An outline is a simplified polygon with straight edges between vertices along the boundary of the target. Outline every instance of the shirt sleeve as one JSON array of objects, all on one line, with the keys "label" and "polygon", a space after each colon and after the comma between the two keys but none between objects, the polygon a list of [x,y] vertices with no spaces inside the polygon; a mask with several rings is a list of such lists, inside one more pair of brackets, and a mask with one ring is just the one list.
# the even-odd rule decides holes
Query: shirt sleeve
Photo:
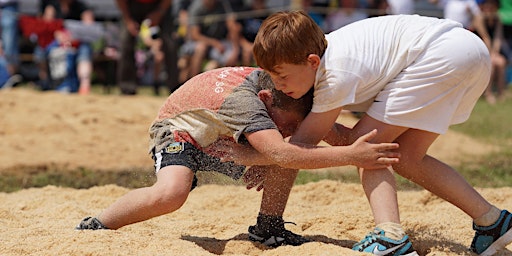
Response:
[{"label": "shirt sleeve", "polygon": [[[237,143],[244,133],[253,133],[261,130],[274,129],[278,128],[270,117],[264,104],[257,96],[257,89],[253,86],[246,85],[242,85],[234,90],[233,93],[226,98],[218,112],[218,113],[223,121],[230,129],[234,131],[233,135]],[[249,80],[245,82],[252,82]]]},{"label": "shirt sleeve", "polygon": [[313,106],[311,112],[318,113],[326,112],[330,110],[354,103],[356,99],[356,90],[361,82],[361,79],[355,74],[341,70],[331,70],[327,71],[324,71],[322,76],[315,84]]}]

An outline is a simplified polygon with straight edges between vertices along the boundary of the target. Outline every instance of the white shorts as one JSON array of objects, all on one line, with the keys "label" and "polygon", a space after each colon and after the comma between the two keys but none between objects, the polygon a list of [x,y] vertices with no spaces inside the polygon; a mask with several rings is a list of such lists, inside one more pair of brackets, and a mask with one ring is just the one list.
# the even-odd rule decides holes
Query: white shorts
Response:
[{"label": "white shorts", "polygon": [[468,119],[477,101],[487,86],[490,78],[491,67],[489,53],[482,40],[473,33],[462,28],[454,28],[431,43],[427,48],[412,64],[407,67],[391,81],[384,88],[377,96],[367,112],[371,117],[388,124],[419,129],[441,134],[445,133],[450,125],[464,122]]}]

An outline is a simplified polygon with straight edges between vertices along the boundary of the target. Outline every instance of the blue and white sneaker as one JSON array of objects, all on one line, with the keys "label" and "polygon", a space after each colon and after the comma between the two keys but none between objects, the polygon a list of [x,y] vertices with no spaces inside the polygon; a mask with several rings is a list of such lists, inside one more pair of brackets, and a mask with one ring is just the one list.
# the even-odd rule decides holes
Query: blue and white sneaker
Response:
[{"label": "blue and white sneaker", "polygon": [[502,210],[501,214],[499,218],[496,223],[490,226],[484,227],[473,224],[473,228],[476,232],[471,245],[470,250],[480,255],[493,255],[498,251],[506,247],[510,243],[512,242],[512,214],[506,210]]},{"label": "blue and white sneaker", "polygon": [[418,254],[413,248],[408,236],[404,236],[402,239],[398,240],[391,239],[385,236],[385,231],[381,229],[377,228],[368,234],[364,239],[357,243],[353,246],[352,250],[362,252],[373,253],[371,254],[382,256],[418,256]]}]

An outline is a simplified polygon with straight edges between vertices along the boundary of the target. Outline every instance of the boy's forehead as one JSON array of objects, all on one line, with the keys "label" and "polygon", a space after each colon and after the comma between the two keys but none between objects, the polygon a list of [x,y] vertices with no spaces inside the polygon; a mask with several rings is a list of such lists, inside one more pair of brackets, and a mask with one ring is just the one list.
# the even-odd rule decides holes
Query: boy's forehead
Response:
[{"label": "boy's forehead", "polygon": [[280,64],[279,65],[275,65],[272,69],[273,70],[268,70],[266,71],[272,75],[280,75],[286,72],[286,65]]}]

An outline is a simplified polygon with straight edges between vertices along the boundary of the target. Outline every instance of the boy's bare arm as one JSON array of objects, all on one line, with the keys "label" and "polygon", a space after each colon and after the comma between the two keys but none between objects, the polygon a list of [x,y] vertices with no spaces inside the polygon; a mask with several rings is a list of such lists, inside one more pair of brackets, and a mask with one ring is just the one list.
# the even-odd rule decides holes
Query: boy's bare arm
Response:
[{"label": "boy's bare arm", "polygon": [[[385,168],[393,164],[398,163],[399,157],[399,153],[391,151],[399,147],[397,143],[389,143],[373,144],[368,142],[376,135],[376,130],[362,136],[350,146],[321,147],[312,145],[309,147],[303,147],[286,142],[277,130],[264,130],[245,135],[249,142],[262,155],[258,159],[260,165],[267,165],[276,164],[282,167],[298,169],[313,169],[349,165],[372,169]],[[248,165],[255,160],[251,158],[243,158],[239,163]],[[268,162],[264,163],[265,158]]]},{"label": "boy's bare arm", "polygon": [[323,141],[333,146],[345,146],[350,144],[350,134],[352,131],[352,129],[341,124],[337,123],[335,123],[332,127],[328,134],[323,138]]},{"label": "boy's bare arm", "polygon": [[332,140],[334,139],[325,137],[328,135],[336,121],[342,108],[338,108],[327,112],[317,113],[310,112],[302,122],[297,130],[290,139],[290,142],[295,143],[302,143],[307,144],[316,145],[323,139]]}]

